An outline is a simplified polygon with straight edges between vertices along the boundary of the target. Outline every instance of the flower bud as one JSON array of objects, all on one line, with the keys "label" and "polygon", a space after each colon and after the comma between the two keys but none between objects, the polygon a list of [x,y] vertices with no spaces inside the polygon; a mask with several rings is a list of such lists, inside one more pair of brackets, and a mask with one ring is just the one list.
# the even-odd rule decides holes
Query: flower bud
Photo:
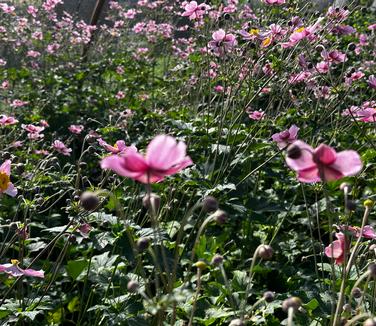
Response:
[{"label": "flower bud", "polygon": [[80,197],[80,204],[84,209],[88,211],[92,211],[96,209],[99,205],[99,199],[96,194],[90,191],[85,191]]},{"label": "flower bud", "polygon": [[365,200],[363,204],[364,204],[365,207],[372,208],[374,204],[373,200],[369,199],[368,199],[366,200]]},{"label": "flower bud", "polygon": [[345,191],[347,188],[347,192],[350,192],[352,188],[351,189],[351,184],[347,183],[348,182],[343,182],[342,184],[341,182],[340,189],[340,190]]},{"label": "flower bud", "polygon": [[266,291],[265,293],[264,291],[263,297],[265,301],[269,303],[273,301],[275,298],[275,293],[271,291]]},{"label": "flower bud", "polygon": [[224,258],[222,258],[224,257],[218,254],[217,254],[215,255],[214,255],[211,262],[212,264],[217,266],[221,264],[222,264]]},{"label": "flower bud", "polygon": [[205,262],[203,261],[199,261],[195,263],[194,266],[201,270],[203,270],[207,268],[207,266]]},{"label": "flower bud", "polygon": [[128,292],[133,293],[137,292],[139,288],[139,283],[135,281],[131,280],[130,280],[127,285],[127,288]]},{"label": "flower bud", "polygon": [[371,277],[376,278],[376,263],[373,263],[369,265],[368,270],[370,274]]},{"label": "flower bud", "polygon": [[354,43],[350,43],[348,46],[349,51],[354,51],[356,49],[356,45]]},{"label": "flower bud", "polygon": [[375,252],[376,248],[376,244],[373,244],[369,247],[369,251],[373,253]]},{"label": "flower bud", "polygon": [[202,208],[205,212],[209,213],[213,212],[217,210],[219,205],[218,206],[218,201],[212,196],[207,196],[203,199],[202,204]]},{"label": "flower bud", "polygon": [[296,145],[292,144],[287,149],[287,157],[291,159],[299,159],[301,157],[302,153],[300,148]]},{"label": "flower bud", "polygon": [[230,326],[243,326],[245,325],[243,321],[240,319],[235,319],[231,321],[229,325]]},{"label": "flower bud", "polygon": [[151,195],[147,194],[145,195],[142,200],[143,206],[148,209],[152,209],[155,211],[153,212],[158,212],[160,207],[161,199],[157,194],[153,193],[149,194]]},{"label": "flower bud", "polygon": [[136,245],[138,251],[141,252],[147,249],[150,243],[150,239],[146,237],[142,237],[138,239]]},{"label": "flower bud", "polygon": [[342,308],[344,312],[346,312],[350,313],[352,309],[351,310],[351,305],[349,304],[344,304]]},{"label": "flower bud", "polygon": [[298,311],[302,304],[301,299],[297,297],[291,297],[289,298],[284,300],[282,304],[282,309],[286,312],[288,312],[289,308],[293,308],[294,312]]},{"label": "flower bud", "polygon": [[371,318],[367,319],[364,323],[363,326],[376,326],[376,318]]},{"label": "flower bud", "polygon": [[362,292],[360,288],[356,287],[352,289],[352,293],[351,291],[353,297],[357,299],[361,297],[362,296]]},{"label": "flower bud", "polygon": [[356,203],[354,200],[348,200],[347,203],[346,208],[350,211],[355,211],[356,209],[357,204]]},{"label": "flower bud", "polygon": [[263,259],[266,260],[270,260],[272,257],[274,252],[272,247],[269,245],[260,245],[258,249],[258,256]]},{"label": "flower bud", "polygon": [[226,212],[222,210],[218,209],[212,214],[212,216],[213,220],[217,223],[221,225],[227,222],[228,216]]}]

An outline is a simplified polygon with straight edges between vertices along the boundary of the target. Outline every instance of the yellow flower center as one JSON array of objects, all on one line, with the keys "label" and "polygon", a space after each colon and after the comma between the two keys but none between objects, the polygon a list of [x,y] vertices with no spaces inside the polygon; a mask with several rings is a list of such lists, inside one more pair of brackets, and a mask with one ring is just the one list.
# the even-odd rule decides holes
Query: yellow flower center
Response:
[{"label": "yellow flower center", "polygon": [[259,34],[259,29],[251,29],[249,32],[249,34],[256,36]]},{"label": "yellow flower center", "polygon": [[18,265],[19,263],[20,262],[16,259],[12,259],[11,262],[13,265]]},{"label": "yellow flower center", "polygon": [[271,38],[266,38],[262,41],[262,45],[265,47],[270,45],[271,43]]},{"label": "yellow flower center", "polygon": [[304,31],[306,29],[303,27],[300,28],[295,30],[295,32],[300,33]]},{"label": "yellow flower center", "polygon": [[116,143],[112,146],[117,149],[118,149],[118,145]]},{"label": "yellow flower center", "polygon": [[9,177],[6,173],[2,172],[0,172],[0,191],[4,192],[5,191],[7,190],[10,182],[10,178]]}]

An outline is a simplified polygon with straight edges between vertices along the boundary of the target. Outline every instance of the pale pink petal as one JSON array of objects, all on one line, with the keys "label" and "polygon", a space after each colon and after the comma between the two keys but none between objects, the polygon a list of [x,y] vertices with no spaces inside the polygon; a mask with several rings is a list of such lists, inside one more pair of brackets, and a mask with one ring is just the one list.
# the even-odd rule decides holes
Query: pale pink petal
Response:
[{"label": "pale pink petal", "polygon": [[9,177],[10,173],[11,166],[11,162],[10,160],[6,160],[0,167],[0,172],[2,172],[8,175]]},{"label": "pale pink petal", "polygon": [[301,129],[295,125],[292,125],[289,129],[290,136],[290,140],[292,137],[292,139],[296,139],[298,131]]},{"label": "pale pink petal", "polygon": [[226,33],[223,29],[219,29],[219,30],[213,33],[212,36],[213,40],[216,41],[221,41],[225,38],[226,34]]},{"label": "pale pink petal", "polygon": [[37,270],[30,269],[27,269],[23,270],[23,272],[25,276],[29,276],[41,278],[44,278],[44,271],[42,270],[37,271]]},{"label": "pale pink petal", "polygon": [[363,231],[363,235],[365,238],[372,239],[376,239],[376,233],[373,227],[369,225],[365,225],[367,226],[364,226]]},{"label": "pale pink petal", "polygon": [[328,257],[337,259],[338,258],[342,256],[344,252],[343,251],[343,245],[341,241],[339,240],[335,240],[329,246],[325,248],[325,255]]},{"label": "pale pink petal", "polygon": [[190,157],[187,156],[185,159],[178,164],[172,167],[166,171],[164,171],[164,174],[167,175],[171,175],[176,173],[189,166],[193,164],[193,163]]},{"label": "pale pink petal", "polygon": [[129,177],[134,179],[138,177],[147,171],[148,166],[143,156],[138,153],[130,153],[130,155],[124,156],[112,155],[104,158],[101,162],[101,169],[109,169],[122,176]]},{"label": "pale pink petal", "polygon": [[307,169],[305,169],[298,171],[298,180],[305,183],[310,183],[317,182],[321,181],[321,180],[318,174],[318,168],[315,166],[312,167]]},{"label": "pale pink petal", "polygon": [[339,171],[345,176],[351,176],[355,175],[359,172],[360,172],[363,166],[361,159],[359,155],[356,151],[350,150],[346,150],[338,153],[337,153],[335,162],[330,167]]},{"label": "pale pink petal", "polygon": [[147,148],[146,155],[146,161],[150,167],[156,170],[167,170],[184,160],[186,153],[186,145],[182,142],[177,142],[173,137],[166,135],[159,135],[154,138],[150,143]]},{"label": "pale pink petal", "polygon": [[16,196],[18,192],[16,187],[11,183],[9,183],[8,187],[5,191],[5,193],[12,197],[15,197]]},{"label": "pale pink petal", "polygon": [[313,149],[312,147],[302,141],[298,141],[300,140],[294,142],[292,146],[296,146],[301,150],[301,154],[299,158],[295,159],[294,159],[287,157],[286,160],[288,166],[292,169],[296,171],[304,170],[305,169],[309,169],[316,166],[314,162],[312,157]]}]

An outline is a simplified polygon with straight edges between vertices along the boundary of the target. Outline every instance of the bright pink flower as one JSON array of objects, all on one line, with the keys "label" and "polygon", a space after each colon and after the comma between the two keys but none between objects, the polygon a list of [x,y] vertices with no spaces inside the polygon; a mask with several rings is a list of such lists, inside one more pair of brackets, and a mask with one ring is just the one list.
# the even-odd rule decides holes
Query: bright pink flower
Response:
[{"label": "bright pink flower", "polygon": [[297,139],[297,135],[300,128],[299,129],[296,125],[292,125],[289,129],[272,135],[272,137],[273,141],[277,142],[277,146],[281,149],[286,147],[287,145],[292,143]]},{"label": "bright pink flower", "polygon": [[58,152],[66,156],[70,156],[72,151],[72,149],[67,147],[66,146],[64,143],[59,140],[55,140],[52,145],[53,148]]},{"label": "bright pink flower", "polygon": [[376,239],[376,233],[373,227],[369,225],[365,225],[363,229],[363,233],[362,234],[364,238],[371,239]]},{"label": "bright pink flower", "polygon": [[237,43],[236,38],[233,34],[226,34],[226,32],[222,29],[220,29],[212,34],[212,41],[210,41],[208,45],[212,50],[215,55],[220,56],[224,55],[224,54],[229,52],[235,47]]},{"label": "bright pink flower", "polygon": [[185,12],[180,15],[184,16],[189,17],[190,20],[200,19],[205,15],[209,9],[210,11],[210,6],[209,6],[204,3],[199,4],[195,1],[190,1],[189,3],[185,4],[184,8]]},{"label": "bright pink flower", "polygon": [[329,70],[330,65],[329,64],[327,61],[322,61],[316,64],[316,70],[320,73],[327,73]]},{"label": "bright pink flower", "polygon": [[84,126],[82,125],[70,125],[68,128],[69,131],[74,134],[79,134],[84,130]]},{"label": "bright pink flower", "polygon": [[14,198],[17,194],[17,190],[14,185],[10,181],[11,162],[10,160],[6,160],[0,167],[0,194],[5,193]]},{"label": "bright pink flower", "polygon": [[0,126],[4,126],[13,125],[19,122],[18,121],[18,120],[13,117],[8,116],[4,115],[0,115]]},{"label": "bright pink flower", "polygon": [[172,175],[193,164],[193,163],[190,157],[186,155],[186,144],[183,142],[177,142],[175,138],[167,135],[158,135],[148,145],[145,157],[136,151],[131,151],[127,154],[123,156],[115,155],[108,156],[101,161],[101,165],[102,169],[109,169],[122,176],[128,177],[143,183],[153,183],[161,181],[167,176]]},{"label": "bright pink flower", "polygon": [[11,263],[5,264],[0,265],[0,272],[4,272],[8,274],[13,277],[29,276],[33,277],[44,278],[44,271],[42,270],[36,271],[38,270],[28,269],[22,269],[18,266],[19,262],[16,260],[11,260]]},{"label": "bright pink flower", "polygon": [[260,120],[265,116],[265,112],[261,111],[250,111],[246,113],[250,114],[249,115],[249,118],[253,120]]},{"label": "bright pink flower", "polygon": [[224,91],[224,87],[220,85],[216,85],[214,88],[214,91],[218,93],[223,93]]},{"label": "bright pink flower", "polygon": [[24,106],[28,104],[29,103],[18,99],[15,99],[15,101],[14,99],[10,105],[12,107],[20,107]]},{"label": "bright pink flower", "polygon": [[338,153],[332,148],[324,144],[322,144],[315,149],[302,141],[299,140],[290,145],[287,151],[288,153],[286,160],[288,166],[293,170],[297,172],[299,181],[307,183],[323,181],[331,181],[340,179],[346,176],[352,176],[357,174],[362,169],[363,165],[358,153],[352,150],[346,150]]},{"label": "bright pink flower", "polygon": [[101,138],[100,138],[96,141],[98,141],[99,145],[103,147],[106,150],[114,154],[124,154],[129,150],[131,150],[137,152],[137,148],[134,146],[127,146],[125,145],[125,141],[121,140],[116,141],[115,145],[113,146],[110,145]]},{"label": "bright pink flower", "polygon": [[285,4],[286,1],[284,0],[264,0],[264,4],[265,3],[269,5],[280,5]]},{"label": "bright pink flower", "polygon": [[325,50],[321,52],[321,54],[322,58],[330,62],[336,63],[337,64],[345,62],[347,59],[347,58],[346,54],[341,52],[337,50],[335,50],[328,52]]},{"label": "bright pink flower", "polygon": [[335,259],[335,263],[339,265],[343,263],[346,249],[346,236],[341,232],[335,234],[338,240],[333,241],[330,245],[325,248],[325,255],[330,258],[334,258]]}]

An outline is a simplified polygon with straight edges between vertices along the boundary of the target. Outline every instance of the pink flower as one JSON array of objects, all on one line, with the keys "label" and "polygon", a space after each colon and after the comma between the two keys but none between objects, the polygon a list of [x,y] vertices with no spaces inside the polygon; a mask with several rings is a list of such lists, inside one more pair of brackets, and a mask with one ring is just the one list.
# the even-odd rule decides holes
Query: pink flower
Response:
[{"label": "pink flower", "polygon": [[265,3],[269,5],[280,5],[285,4],[285,0],[264,0],[264,4]]},{"label": "pink flower", "polygon": [[372,89],[376,89],[376,77],[374,75],[370,75],[368,79],[368,83],[369,87],[374,88]]},{"label": "pink flower", "polygon": [[18,120],[13,117],[8,116],[4,115],[0,115],[0,126],[4,126],[13,125],[19,122],[18,121]]},{"label": "pink flower", "polygon": [[365,225],[363,229],[363,233],[362,234],[364,238],[371,239],[376,239],[376,233],[373,227],[369,225]]},{"label": "pink flower", "polygon": [[273,141],[277,142],[277,146],[281,149],[286,147],[289,144],[293,143],[297,138],[297,134],[300,128],[299,129],[296,125],[292,125],[289,129],[272,135],[272,137]]},{"label": "pink flower", "polygon": [[346,54],[341,52],[337,50],[332,51],[328,52],[325,50],[321,52],[321,54],[322,58],[330,62],[332,62],[337,64],[345,62],[347,59],[347,58]]},{"label": "pink flower", "polygon": [[330,65],[329,64],[327,61],[322,61],[316,64],[316,70],[320,73],[327,73],[329,70]]},{"label": "pink flower", "polygon": [[342,232],[334,234],[338,240],[333,241],[330,245],[325,248],[325,255],[330,258],[334,258],[335,259],[335,263],[339,265],[343,263],[346,249],[346,237]]},{"label": "pink flower", "polygon": [[18,99],[15,99],[15,101],[14,99],[10,105],[12,107],[20,107],[24,106],[28,104],[29,103]]},{"label": "pink flower", "polygon": [[10,180],[11,160],[6,160],[0,167],[0,194],[5,193],[14,198],[17,194],[17,190],[14,186],[10,181]]},{"label": "pink flower", "polygon": [[79,134],[84,130],[84,126],[82,125],[70,125],[68,128],[69,131],[74,134]]},{"label": "pink flower", "polygon": [[288,154],[286,160],[288,166],[293,170],[297,172],[299,181],[309,183],[323,181],[331,181],[340,179],[346,176],[352,176],[357,174],[362,169],[363,165],[358,153],[352,150],[346,150],[338,153],[332,148],[324,144],[319,145],[316,149],[314,149],[302,141],[299,140],[290,145],[287,151]]},{"label": "pink flower", "polygon": [[261,111],[250,111],[246,113],[250,114],[249,115],[249,118],[253,120],[260,120],[265,116],[265,112]]},{"label": "pink flower", "polygon": [[0,272],[4,272],[8,274],[13,277],[29,276],[33,277],[44,278],[44,272],[43,270],[39,270],[39,271],[31,269],[27,269],[23,270],[18,266],[19,264],[18,260],[11,260],[11,263],[5,264],[0,265]]},{"label": "pink flower", "polygon": [[172,175],[193,164],[193,163],[190,157],[186,155],[186,144],[183,142],[177,142],[175,138],[167,135],[158,135],[148,145],[145,157],[133,150],[124,156],[112,155],[105,158],[101,161],[101,165],[102,169],[109,169],[122,176],[128,177],[143,183],[153,183],[161,181],[167,176]]},{"label": "pink flower", "polygon": [[122,91],[118,91],[116,95],[114,96],[118,99],[122,99],[125,98],[125,93]]},{"label": "pink flower", "polygon": [[103,147],[106,150],[114,154],[124,154],[126,151],[131,150],[137,152],[137,148],[134,146],[133,145],[128,147],[128,146],[125,145],[125,141],[121,140],[116,141],[115,145],[113,146],[110,145],[101,138],[100,138],[96,141],[98,141],[99,145]]},{"label": "pink flower", "polygon": [[212,34],[212,41],[210,41],[208,45],[212,50],[215,55],[220,56],[224,55],[224,54],[229,52],[235,47],[237,43],[236,38],[233,34],[226,34],[226,32],[222,29],[220,29]]},{"label": "pink flower", "polygon": [[218,93],[223,93],[224,91],[224,87],[220,85],[216,85],[214,88],[214,91]]},{"label": "pink flower", "polygon": [[66,156],[70,156],[72,151],[72,149],[71,148],[67,148],[65,144],[59,140],[55,140],[52,145],[53,148],[58,152]]},{"label": "pink flower", "polygon": [[210,9],[210,6],[209,6],[204,3],[199,4],[195,1],[191,1],[185,5],[184,8],[185,12],[180,15],[184,16],[189,17],[190,20],[201,19],[206,12]]}]

